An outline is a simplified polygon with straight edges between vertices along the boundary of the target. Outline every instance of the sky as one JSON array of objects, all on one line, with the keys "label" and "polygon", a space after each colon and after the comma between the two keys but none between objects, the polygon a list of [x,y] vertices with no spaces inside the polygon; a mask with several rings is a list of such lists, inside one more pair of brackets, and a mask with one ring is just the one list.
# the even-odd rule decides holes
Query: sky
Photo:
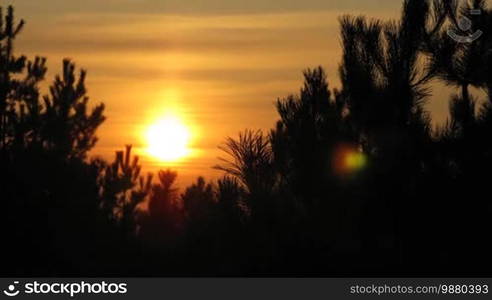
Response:
[{"label": "sky", "polygon": [[[276,99],[298,91],[302,83],[302,70],[320,65],[326,68],[330,87],[339,87],[338,68],[341,57],[338,17],[345,14],[360,15],[386,19],[397,18],[400,12],[401,1],[391,0],[269,0],[88,0],[82,1],[48,0],[38,1],[15,0],[2,1],[2,5],[14,4],[16,16],[25,20],[26,25],[17,42],[17,52],[32,57],[39,55],[48,58],[48,83],[61,71],[62,58],[70,58],[80,67],[88,70],[87,87],[92,104],[105,102],[107,119],[98,131],[99,143],[91,153],[112,161],[115,151],[123,149],[125,144],[132,144],[140,156],[145,171],[153,172],[170,167],[179,171],[178,184],[187,185],[199,175],[212,179],[219,176],[219,172],[212,169],[221,153],[217,147],[228,136],[234,136],[244,128],[268,130],[273,127],[277,118],[274,106]],[[170,112],[178,115],[192,131],[191,146],[193,150],[189,157],[174,163],[163,163],[145,153],[145,130],[162,116]],[[446,119],[448,92],[438,87],[429,105],[438,123]]]}]

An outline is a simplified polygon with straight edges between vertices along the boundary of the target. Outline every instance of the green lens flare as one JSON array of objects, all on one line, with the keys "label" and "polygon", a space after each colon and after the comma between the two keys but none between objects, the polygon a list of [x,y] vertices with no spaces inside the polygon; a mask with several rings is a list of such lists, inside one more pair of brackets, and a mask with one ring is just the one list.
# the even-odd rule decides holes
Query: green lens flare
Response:
[{"label": "green lens flare", "polygon": [[362,169],[367,163],[367,161],[366,157],[363,153],[359,152],[351,152],[347,154],[345,164],[346,162],[346,166],[349,170],[354,171]]}]

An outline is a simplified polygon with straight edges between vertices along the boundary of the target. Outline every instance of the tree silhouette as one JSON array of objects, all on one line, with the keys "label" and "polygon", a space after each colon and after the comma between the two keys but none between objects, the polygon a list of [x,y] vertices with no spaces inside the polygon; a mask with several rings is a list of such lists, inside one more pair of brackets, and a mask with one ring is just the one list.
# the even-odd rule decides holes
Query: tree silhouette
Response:
[{"label": "tree silhouette", "polygon": [[233,224],[240,227],[240,223],[247,213],[247,209],[244,198],[246,193],[239,183],[236,178],[228,176],[224,176],[217,181],[217,188],[216,195],[218,206],[224,218],[226,218],[225,223],[230,226],[234,226]]},{"label": "tree silhouette", "polygon": [[[447,214],[454,220],[448,220],[450,229],[447,236],[458,232],[462,234],[467,233],[470,242],[487,231],[490,207],[488,201],[482,200],[482,195],[488,192],[486,188],[486,178],[491,166],[490,156],[491,148],[490,139],[487,138],[491,129],[490,125],[489,96],[480,104],[479,97],[472,94],[471,88],[482,89],[489,95],[490,77],[491,55],[490,51],[491,43],[491,35],[486,30],[481,37],[472,43],[449,44],[445,43],[435,51],[434,55],[441,58],[440,63],[436,64],[439,71],[438,76],[444,83],[457,89],[457,94],[452,96],[450,103],[450,117],[444,127],[438,132],[439,136],[440,155],[444,158],[440,168],[446,170],[448,183],[446,196],[448,204]],[[470,32],[487,28],[492,22],[491,11],[487,9],[485,1],[473,1],[468,3],[455,3],[449,10],[449,17],[450,21],[447,30],[451,30],[465,35],[469,32],[461,32],[458,23],[461,18],[465,17],[473,21]],[[470,248],[447,242],[448,247],[455,250],[447,251],[453,253],[458,252],[465,256],[470,252]],[[476,246],[479,250],[472,251],[487,251],[491,246],[489,242],[484,242]],[[471,15],[471,9],[480,9],[480,15]],[[467,221],[460,225],[454,222],[458,218]],[[465,204],[462,199],[469,199]]]},{"label": "tree silhouette", "polygon": [[228,138],[224,144],[218,147],[223,150],[230,158],[220,158],[222,164],[216,165],[214,168],[221,170],[234,177],[241,182],[248,195],[246,200],[252,215],[264,215],[266,211],[271,209],[271,196],[275,188],[277,176],[273,167],[273,156],[268,138],[260,131],[245,130],[244,132],[239,133],[238,139]]},{"label": "tree silhouette", "polygon": [[[351,276],[355,275],[384,276],[455,276],[488,274],[492,265],[490,235],[492,206],[487,196],[492,164],[492,124],[491,37],[492,13],[483,0],[464,2],[445,0],[405,0],[399,21],[370,20],[365,17],[342,16],[340,24],[343,55],[339,70],[341,90],[330,90],[323,67],[304,70],[304,82],[299,92],[277,100],[275,107],[279,118],[269,134],[248,129],[228,138],[219,147],[226,155],[214,168],[226,174],[214,182],[200,177],[180,194],[176,183],[177,171],[167,170],[141,176],[142,167],[130,144],[122,151],[117,151],[113,163],[88,155],[97,142],[96,130],[105,119],[103,103],[91,108],[85,85],[86,71],[76,72],[75,63],[64,59],[62,74],[55,77],[48,94],[41,98],[40,86],[46,74],[46,59],[39,57],[30,60],[14,53],[14,43],[24,23],[15,21],[12,6],[0,18],[0,163],[3,169],[0,190],[5,215],[0,220],[1,236],[8,242],[1,273],[10,276],[229,276]],[[431,115],[426,109],[435,81],[444,83],[457,90],[450,100],[450,117],[445,125],[433,131]],[[446,35],[450,29],[466,34],[480,29],[485,32],[473,43],[456,43]],[[469,32],[460,32],[459,21],[464,16],[474,20]],[[469,9],[481,9],[480,16],[471,13]],[[475,92],[477,88],[485,92],[485,98]]]},{"label": "tree silhouette", "polygon": [[[41,100],[39,87],[46,74],[46,59],[38,57],[31,61],[24,56],[17,56],[14,52],[14,42],[23,27],[23,21],[16,24],[12,7],[8,7],[6,16],[0,15],[0,90],[0,163],[3,173],[0,191],[7,216],[1,220],[2,236],[10,240],[15,247],[7,249],[4,271],[11,275],[61,275],[74,274],[78,271],[91,272],[103,256],[104,242],[100,234],[110,228],[102,219],[99,209],[97,178],[99,174],[98,166],[83,160],[85,154],[93,144],[89,143],[84,144],[85,137],[92,142],[94,132],[102,120],[102,106],[98,109],[98,113],[88,116],[85,110],[87,99],[78,102],[67,96],[63,105],[61,98],[46,97],[46,104]],[[50,143],[56,135],[56,140],[79,141],[64,148],[63,153],[51,151],[55,143]],[[69,86],[58,80],[52,90],[54,91],[69,90]],[[63,136],[48,126],[54,122],[64,129]],[[66,104],[67,111],[66,115],[50,113]],[[78,84],[79,95],[85,93],[83,79]],[[73,64],[71,73],[67,73],[68,78],[73,75]]]},{"label": "tree silhouette", "polygon": [[211,216],[213,207],[215,203],[215,199],[213,189],[213,187],[209,182],[208,185],[203,177],[198,177],[197,182],[186,188],[186,189],[183,195],[181,196],[183,203],[185,214],[189,222],[202,225],[206,224]]},{"label": "tree silhouette", "polygon": [[[24,21],[22,20],[16,24],[13,7],[9,5],[6,16],[0,9],[0,149],[2,150],[11,145],[15,138],[15,142],[21,142],[26,130],[26,125],[20,125],[21,122],[26,123],[26,107],[31,115],[31,122],[35,120],[35,115],[39,114],[38,95],[39,94],[37,85],[44,77],[46,70],[44,66],[45,60],[37,57],[34,62],[27,62],[26,56],[16,56],[14,53],[14,41],[24,26]],[[18,78],[24,74],[25,78]],[[37,124],[28,124],[32,126]]]},{"label": "tree silhouette", "polygon": [[138,207],[145,199],[151,189],[152,175],[148,174],[146,177],[140,176],[141,167],[138,163],[140,157],[134,156],[131,160],[131,145],[127,145],[125,151],[117,151],[114,162],[106,167],[99,180],[101,192],[101,209],[109,219],[117,222],[122,226],[123,232],[136,233],[136,221],[138,213]]},{"label": "tree silhouette", "polygon": [[330,167],[331,162],[330,153],[336,145],[348,139],[348,134],[343,120],[344,102],[332,99],[324,70],[320,67],[312,70],[308,69],[304,73],[304,84],[299,96],[291,95],[286,98],[277,101],[276,107],[280,117],[276,129],[272,131],[270,137],[275,159],[275,165],[279,168],[281,175],[286,184],[293,186],[294,193],[302,193],[307,197],[306,201],[311,201],[323,194],[323,190],[327,185],[331,176]]},{"label": "tree silhouette", "polygon": [[176,242],[177,237],[182,234],[183,228],[183,209],[179,202],[177,188],[173,187],[178,173],[167,169],[166,171],[158,171],[158,183],[153,185],[150,192],[147,212],[142,213],[139,220],[140,228],[140,234],[144,240],[151,244],[156,244],[162,248],[173,246]]},{"label": "tree silhouette", "polygon": [[[428,84],[437,74],[436,68],[430,64],[428,50],[434,48],[447,14],[447,6],[435,1],[410,1],[404,1],[401,19],[397,22],[368,21],[363,17],[353,18],[348,16],[341,18],[341,32],[343,47],[343,57],[340,74],[349,113],[347,117],[357,133],[360,144],[371,158],[373,167],[367,177],[375,179],[368,186],[367,196],[372,203],[366,207],[367,219],[376,218],[380,220],[387,220],[385,225],[381,224],[381,230],[376,226],[376,222],[369,221],[371,226],[365,226],[367,236],[372,231],[388,231],[372,241],[380,238],[382,243],[391,243],[396,251],[392,252],[402,264],[406,259],[411,245],[410,234],[415,228],[412,215],[423,205],[413,199],[420,199],[418,185],[429,162],[433,145],[430,124],[430,118],[424,107],[429,95]],[[388,236],[393,236],[392,241],[388,241]]]},{"label": "tree silhouette", "polygon": [[75,79],[75,65],[68,60],[64,60],[62,77],[57,76],[53,85],[50,89],[50,96],[44,96],[45,112],[42,117],[43,123],[44,145],[47,149],[58,152],[60,156],[66,157],[69,159],[73,157],[84,159],[87,153],[96,143],[95,131],[104,120],[103,114],[104,108],[103,104],[98,105],[89,113],[87,108],[89,99],[86,95],[85,80],[86,72],[82,69],[78,80]]},{"label": "tree silhouette", "polygon": [[43,138],[41,130],[43,122],[42,117],[43,111],[43,107],[39,100],[40,95],[39,88],[39,84],[44,78],[47,70],[45,66],[46,62],[45,58],[36,57],[34,61],[27,61],[27,73],[24,78],[17,87],[16,92],[16,97],[19,103],[19,112],[16,117],[16,121],[13,127],[14,135],[13,141],[13,146],[18,149],[20,148],[25,149],[39,149],[42,145]]}]

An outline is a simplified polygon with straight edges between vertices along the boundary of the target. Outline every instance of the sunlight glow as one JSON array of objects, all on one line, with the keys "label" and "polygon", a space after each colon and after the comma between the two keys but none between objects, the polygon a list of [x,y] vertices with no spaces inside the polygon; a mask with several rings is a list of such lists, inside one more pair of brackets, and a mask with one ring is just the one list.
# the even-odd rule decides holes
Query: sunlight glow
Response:
[{"label": "sunlight glow", "polygon": [[169,116],[159,120],[148,128],[146,136],[147,140],[147,151],[151,156],[155,157],[164,162],[174,162],[188,155],[190,151],[189,147],[190,135],[189,129],[177,118],[172,116]]}]

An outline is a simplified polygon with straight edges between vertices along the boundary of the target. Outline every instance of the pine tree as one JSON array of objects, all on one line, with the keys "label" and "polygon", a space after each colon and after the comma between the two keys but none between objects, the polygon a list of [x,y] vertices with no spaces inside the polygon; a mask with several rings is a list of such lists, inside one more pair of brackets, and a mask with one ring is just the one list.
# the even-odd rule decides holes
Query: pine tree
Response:
[{"label": "pine tree", "polygon": [[103,115],[104,108],[104,104],[100,104],[93,108],[90,112],[88,107],[89,99],[86,95],[86,91],[85,82],[86,74],[85,70],[81,70],[77,81],[75,74],[75,65],[66,58],[63,62],[63,71],[62,76],[56,76],[54,83],[50,88],[50,95],[44,97],[45,110],[42,115],[42,135],[44,146],[47,150],[55,152],[59,156],[69,159],[74,158],[85,159],[89,150],[96,144],[97,140],[95,133],[97,129],[105,119]]},{"label": "pine tree", "polygon": [[106,216],[120,226],[122,230],[125,234],[137,234],[137,220],[139,213],[139,206],[145,199],[151,190],[152,174],[148,173],[146,177],[140,176],[141,169],[138,156],[131,156],[132,145],[127,145],[125,151],[117,151],[115,158],[112,164],[106,166],[99,179],[99,184],[101,191],[101,208]]}]

